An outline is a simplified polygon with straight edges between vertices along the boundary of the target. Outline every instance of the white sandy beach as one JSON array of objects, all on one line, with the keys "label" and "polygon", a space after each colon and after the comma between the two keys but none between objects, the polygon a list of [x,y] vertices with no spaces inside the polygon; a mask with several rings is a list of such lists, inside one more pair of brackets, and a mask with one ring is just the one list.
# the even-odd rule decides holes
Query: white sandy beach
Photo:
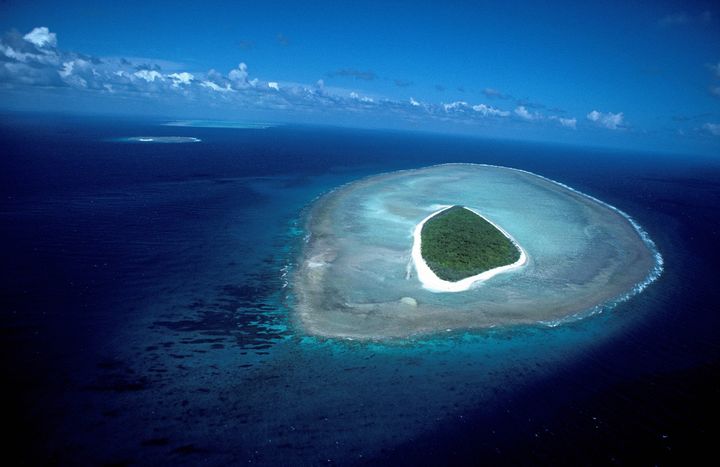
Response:
[{"label": "white sandy beach", "polygon": [[501,273],[507,272],[521,267],[527,263],[528,257],[527,253],[512,236],[499,226],[472,208],[466,208],[481,217],[499,230],[517,247],[520,252],[520,258],[515,262],[511,264],[491,269],[479,274],[454,282],[444,280],[438,277],[427,264],[422,256],[421,249],[421,234],[424,224],[430,219],[440,213],[448,209],[453,206],[446,206],[441,209],[431,214],[422,220],[415,228],[413,232],[412,258],[418,278],[425,289],[434,292],[458,292],[465,291],[471,288],[474,283],[485,281]]}]

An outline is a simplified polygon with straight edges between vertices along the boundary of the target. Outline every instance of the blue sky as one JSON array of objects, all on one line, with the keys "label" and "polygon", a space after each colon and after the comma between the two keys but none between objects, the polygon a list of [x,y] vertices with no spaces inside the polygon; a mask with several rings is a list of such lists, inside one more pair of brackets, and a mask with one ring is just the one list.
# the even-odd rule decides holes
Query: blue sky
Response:
[{"label": "blue sky", "polygon": [[322,123],[369,127],[409,128],[503,138],[565,142],[679,152],[718,153],[720,148],[720,9],[711,2],[517,2],[510,0],[499,2],[322,2],[72,2],[4,2],[0,8],[0,109],[17,110],[117,113],[132,115]]}]

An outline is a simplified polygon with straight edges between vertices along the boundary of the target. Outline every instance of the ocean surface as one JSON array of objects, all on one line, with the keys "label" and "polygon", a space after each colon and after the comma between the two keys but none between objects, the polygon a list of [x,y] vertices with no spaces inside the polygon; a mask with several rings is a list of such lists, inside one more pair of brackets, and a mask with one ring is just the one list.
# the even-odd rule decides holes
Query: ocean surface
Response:
[{"label": "ocean surface", "polygon": [[[675,464],[712,451],[719,432],[720,330],[719,244],[720,236],[720,159],[529,143],[517,143],[430,134],[292,126],[248,125],[245,129],[163,125],[158,121],[10,114],[0,119],[0,319],[4,425],[11,430],[4,453],[27,465],[168,465],[469,464]],[[537,325],[426,336],[385,343],[319,339],[306,335],[293,318],[293,290],[288,286],[305,236],[303,215],[314,199],[341,184],[386,171],[427,166],[446,162],[470,162],[501,165],[532,171],[610,203],[632,216],[651,235],[664,259],[663,275],[643,292],[598,315],[555,327]],[[190,144],[127,141],[137,136],[178,136],[202,140]]]}]

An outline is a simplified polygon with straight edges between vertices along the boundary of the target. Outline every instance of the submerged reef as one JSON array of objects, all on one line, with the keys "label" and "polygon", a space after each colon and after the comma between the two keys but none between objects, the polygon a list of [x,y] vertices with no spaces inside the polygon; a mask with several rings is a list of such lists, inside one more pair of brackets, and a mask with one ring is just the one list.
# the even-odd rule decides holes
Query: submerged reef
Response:
[{"label": "submerged reef", "polygon": [[[554,323],[587,315],[601,306],[628,297],[657,276],[662,261],[652,242],[630,218],[611,206],[551,180],[521,170],[474,164],[450,164],[382,174],[344,185],[316,200],[306,217],[307,238],[292,282],[298,323],[310,334],[331,337],[379,340],[463,329],[475,329],[517,324]],[[424,286],[412,255],[414,231],[421,221],[440,209],[460,204],[485,218],[522,246],[523,265],[475,283],[456,293],[438,293]]]}]

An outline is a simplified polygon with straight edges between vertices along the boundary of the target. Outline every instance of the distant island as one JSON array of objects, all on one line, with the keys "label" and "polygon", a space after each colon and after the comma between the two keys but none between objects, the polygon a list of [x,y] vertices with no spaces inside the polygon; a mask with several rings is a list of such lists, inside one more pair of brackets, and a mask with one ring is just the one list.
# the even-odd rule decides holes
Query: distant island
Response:
[{"label": "distant island", "polygon": [[135,136],[133,137],[121,138],[117,141],[123,142],[142,143],[168,143],[172,144],[185,143],[196,143],[201,142],[201,139],[195,137],[177,136]]},{"label": "distant island", "polygon": [[514,263],[520,258],[521,252],[505,234],[481,216],[463,206],[455,205],[437,213],[425,222],[421,230],[421,251],[422,257],[430,268],[440,279],[453,282],[477,275],[489,270]]}]

